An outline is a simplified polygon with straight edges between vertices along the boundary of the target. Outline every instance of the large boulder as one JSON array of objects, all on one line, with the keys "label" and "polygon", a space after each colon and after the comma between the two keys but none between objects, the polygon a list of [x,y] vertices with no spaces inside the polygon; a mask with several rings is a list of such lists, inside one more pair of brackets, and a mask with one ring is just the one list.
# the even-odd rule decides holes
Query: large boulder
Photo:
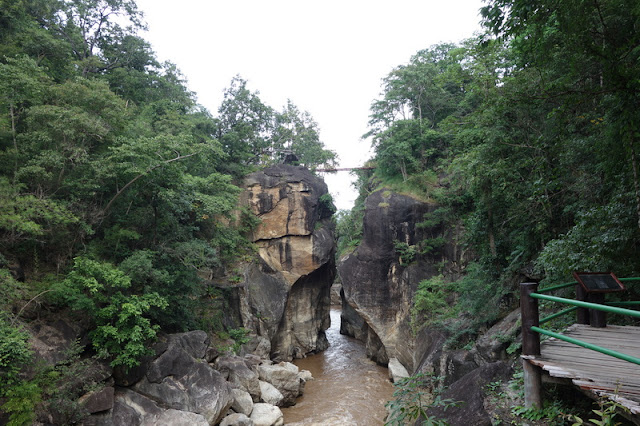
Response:
[{"label": "large boulder", "polygon": [[287,362],[280,362],[282,363],[269,365],[264,364],[257,367],[260,379],[271,384],[282,394],[283,398],[282,403],[273,405],[289,406],[294,405],[297,397],[303,394],[305,382],[301,377],[298,367],[291,363]]},{"label": "large boulder", "polygon": [[218,422],[233,403],[234,399],[229,385],[220,373],[210,366],[201,358],[205,356],[208,341],[206,333],[197,331],[169,336],[166,350],[155,359],[149,362],[147,371],[143,378],[134,385],[132,389],[168,408],[200,414],[210,423]]},{"label": "large boulder", "polygon": [[259,402],[261,393],[258,373],[251,368],[248,361],[243,358],[236,356],[218,357],[215,363],[215,367],[230,384],[233,387],[244,391],[250,394],[254,402]]},{"label": "large boulder", "polygon": [[286,165],[278,165],[247,176],[244,183],[246,189],[241,198],[241,204],[247,207],[260,221],[250,236],[258,250],[257,259],[253,262],[239,266],[237,270],[240,281],[230,285],[230,305],[236,309],[229,315],[240,319],[241,325],[269,341],[270,345],[254,346],[261,351],[269,347],[271,358],[281,361],[286,361],[325,349],[328,345],[324,331],[329,327],[330,289],[335,277],[334,253],[335,249],[334,227],[330,218],[333,212],[326,184],[305,168]]},{"label": "large boulder", "polygon": [[134,385],[133,390],[149,397],[165,406],[183,411],[189,411],[203,415],[211,425],[218,422],[231,406],[234,400],[231,389],[220,373],[204,362],[193,361],[183,368],[187,371],[176,376],[172,375],[164,377],[160,382],[152,382],[146,377]]},{"label": "large boulder", "polygon": [[490,415],[484,410],[484,402],[488,384],[497,380],[504,381],[511,377],[512,371],[509,365],[501,361],[482,365],[468,373],[452,384],[440,395],[444,399],[449,399],[456,402],[456,406],[445,408],[441,407],[428,409],[427,414],[436,418],[444,420],[451,426],[465,426],[469,425],[488,426],[493,424]]},{"label": "large boulder", "polygon": [[140,394],[127,389],[121,389],[116,394],[116,400],[111,415],[111,423],[106,424],[121,425],[140,425],[148,419],[156,419],[161,415],[164,410],[157,405],[154,401]]},{"label": "large boulder", "polygon": [[261,393],[261,400],[266,403],[277,406],[281,406],[284,399],[284,397],[281,392],[277,389],[271,384],[263,381],[259,381]]},{"label": "large boulder", "polygon": [[87,426],[119,426],[123,425],[134,426],[147,426],[164,425],[187,426],[207,426],[210,424],[203,415],[191,412],[178,410],[171,408],[163,408],[150,398],[128,389],[120,389],[115,392],[115,401],[111,410],[102,414],[90,416],[82,421],[82,425]]},{"label": "large boulder", "polygon": [[254,405],[254,408],[250,418],[253,422],[255,426],[282,426],[284,423],[284,417],[282,411],[277,407],[270,404],[264,403],[259,403]]},{"label": "large boulder", "polygon": [[248,416],[252,413],[254,403],[251,395],[247,392],[243,390],[239,389],[232,389],[232,394],[234,398],[234,401],[231,407],[236,413],[240,413]]},{"label": "large boulder", "polygon": [[169,346],[174,345],[180,347],[193,358],[200,359],[204,358],[210,343],[210,340],[206,332],[201,330],[188,331],[190,332],[172,334],[168,336]]}]

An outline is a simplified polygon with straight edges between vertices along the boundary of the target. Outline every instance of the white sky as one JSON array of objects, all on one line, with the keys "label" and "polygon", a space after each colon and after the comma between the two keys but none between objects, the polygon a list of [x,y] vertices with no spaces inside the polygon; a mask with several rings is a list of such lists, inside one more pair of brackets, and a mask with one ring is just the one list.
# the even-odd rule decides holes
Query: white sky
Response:
[{"label": "white sky", "polygon": [[[289,98],[301,110],[308,111],[319,125],[321,139],[327,147],[338,153],[341,167],[358,167],[370,158],[370,143],[360,138],[366,132],[370,105],[381,94],[381,81],[393,68],[406,63],[417,51],[441,42],[457,42],[470,37],[479,29],[479,10],[483,0],[327,0],[321,1],[290,0],[136,0],[144,14],[150,30],[142,36],[150,42],[160,61],[169,60],[177,65],[187,79],[189,89],[196,93],[198,101],[215,116],[223,97],[223,92],[236,74],[247,80],[249,89],[260,93],[261,101],[280,111]],[[352,178],[346,171],[324,177],[339,209],[351,208],[356,195],[350,184]]]}]

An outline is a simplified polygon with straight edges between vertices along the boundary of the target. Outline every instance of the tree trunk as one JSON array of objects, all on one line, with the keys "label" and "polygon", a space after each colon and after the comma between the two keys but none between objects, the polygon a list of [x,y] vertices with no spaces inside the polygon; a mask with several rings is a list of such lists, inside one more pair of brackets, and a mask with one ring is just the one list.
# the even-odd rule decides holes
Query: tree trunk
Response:
[{"label": "tree trunk", "polygon": [[15,113],[13,105],[11,105],[10,108],[11,127],[13,142],[15,153],[14,177],[14,184],[16,179],[18,168],[18,149],[16,132],[15,117]]}]

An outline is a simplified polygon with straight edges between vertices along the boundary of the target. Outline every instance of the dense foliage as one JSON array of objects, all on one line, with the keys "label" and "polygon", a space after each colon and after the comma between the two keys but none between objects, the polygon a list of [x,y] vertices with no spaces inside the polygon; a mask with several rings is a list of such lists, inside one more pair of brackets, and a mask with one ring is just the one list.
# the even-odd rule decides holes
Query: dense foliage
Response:
[{"label": "dense foliage", "polygon": [[[241,77],[233,78],[216,117],[197,104],[178,69],[171,63],[159,63],[147,42],[139,34],[145,27],[134,0],[0,0],[0,292],[4,297],[0,319],[0,359],[1,398],[10,396],[7,384],[29,355],[17,315],[33,297],[52,309],[68,308],[90,325],[89,335],[96,353],[109,359],[113,365],[136,366],[158,330],[177,331],[203,326],[202,320],[216,316],[202,311],[206,280],[238,260],[250,247],[244,236],[251,223],[237,207],[238,184],[246,173],[282,160],[286,153],[291,161],[312,168],[335,163],[335,153],[325,149],[319,138],[318,127],[310,115],[289,102],[280,112],[264,104]],[[24,285],[9,275],[9,269]]]},{"label": "dense foliage", "polygon": [[[416,194],[441,206],[438,214],[450,227],[463,225],[469,252],[474,253],[474,263],[467,268],[465,278],[449,289],[456,289],[459,309],[481,324],[496,318],[505,297],[520,279],[568,280],[571,270],[612,270],[624,277],[640,270],[638,243],[640,235],[640,178],[638,174],[637,153],[640,119],[637,113],[640,100],[640,31],[640,8],[619,0],[579,1],[544,1],[492,0],[481,10],[487,33],[458,44],[437,45],[416,53],[407,64],[397,67],[383,81],[384,93],[372,106],[369,134],[375,147],[376,176],[384,185]],[[421,287],[420,305],[433,306],[433,287]]]}]

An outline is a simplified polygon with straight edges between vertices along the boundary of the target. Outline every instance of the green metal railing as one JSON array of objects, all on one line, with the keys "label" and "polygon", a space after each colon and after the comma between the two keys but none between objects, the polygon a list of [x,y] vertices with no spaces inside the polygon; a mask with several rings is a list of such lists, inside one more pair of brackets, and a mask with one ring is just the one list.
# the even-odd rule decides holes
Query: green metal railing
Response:
[{"label": "green metal railing", "polygon": [[[555,332],[541,328],[537,326],[572,312],[580,308],[589,309],[615,314],[624,315],[636,318],[640,318],[640,311],[624,308],[624,306],[635,306],[640,305],[640,301],[611,302],[604,304],[595,303],[571,299],[545,294],[553,291],[571,287],[577,285],[577,281],[574,281],[535,290],[527,295],[534,299],[544,300],[572,306],[540,319],[535,318],[535,322],[530,323],[529,330],[536,333],[549,336],[561,340],[620,359],[639,365],[640,365],[640,358],[629,355],[583,341]],[[628,278],[618,278],[623,282],[636,281],[640,280],[640,277],[632,277]],[[523,324],[525,323],[524,314],[523,312]],[[537,313],[537,303],[535,309]],[[539,348],[539,338],[538,343]]]},{"label": "green metal railing", "polygon": [[540,289],[537,290],[537,293],[543,293],[550,292],[556,290],[570,287],[575,285],[579,283],[576,281],[560,284],[553,286]]},{"label": "green metal railing", "polygon": [[542,324],[569,313],[574,311],[578,309],[578,307],[574,306],[573,307],[567,308],[563,310],[548,316],[539,320],[539,324]]},{"label": "green metal railing", "polygon": [[581,301],[536,293],[531,293],[530,296],[534,298],[572,305],[578,307],[597,310],[615,314],[628,315],[633,317],[640,318],[640,311],[632,310],[613,306]]}]

